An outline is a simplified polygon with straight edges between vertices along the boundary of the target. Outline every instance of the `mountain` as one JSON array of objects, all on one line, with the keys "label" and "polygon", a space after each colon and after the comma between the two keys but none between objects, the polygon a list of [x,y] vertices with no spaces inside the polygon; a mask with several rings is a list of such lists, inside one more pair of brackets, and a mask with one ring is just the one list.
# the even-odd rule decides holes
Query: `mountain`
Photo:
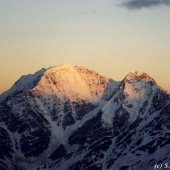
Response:
[{"label": "mountain", "polygon": [[32,75],[23,76],[6,92],[0,95],[0,170],[82,170],[113,170],[154,169],[154,165],[158,163],[170,164],[170,142],[169,138],[170,132],[170,97],[147,73],[139,72],[130,72],[121,82],[117,82],[88,69],[68,64],[66,64],[41,70]]},{"label": "mountain", "polygon": [[26,76],[22,76],[12,87],[12,88],[2,94],[1,93],[0,100],[1,102],[7,98],[7,97],[20,91],[28,90],[32,88],[43,74],[45,71],[44,67],[43,69],[39,70],[39,71],[32,75],[33,74],[30,74]]}]

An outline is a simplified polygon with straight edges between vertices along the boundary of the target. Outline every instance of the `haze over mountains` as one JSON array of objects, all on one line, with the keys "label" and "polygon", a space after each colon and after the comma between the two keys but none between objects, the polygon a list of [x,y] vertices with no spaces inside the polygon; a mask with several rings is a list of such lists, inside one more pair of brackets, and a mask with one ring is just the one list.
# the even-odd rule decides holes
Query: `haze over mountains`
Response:
[{"label": "haze over mountains", "polygon": [[0,95],[0,170],[37,170],[107,170],[105,169],[113,170],[154,169],[154,165],[159,162],[170,164],[170,97],[147,73],[135,72],[131,72],[120,82],[115,81],[83,67],[66,64],[46,69],[42,69],[32,75],[23,76],[13,85],[11,89]]}]

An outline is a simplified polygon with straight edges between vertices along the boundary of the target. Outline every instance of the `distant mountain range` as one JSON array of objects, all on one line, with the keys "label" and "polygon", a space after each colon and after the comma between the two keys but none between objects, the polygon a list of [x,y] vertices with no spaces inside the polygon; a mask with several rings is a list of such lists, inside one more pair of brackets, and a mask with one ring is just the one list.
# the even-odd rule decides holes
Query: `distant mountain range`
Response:
[{"label": "distant mountain range", "polygon": [[46,69],[42,69],[34,74],[23,76],[7,91],[0,95],[0,170],[150,170],[155,169],[156,165],[162,164],[164,166],[170,165],[170,97],[147,73],[135,72],[130,72],[122,81],[118,82],[108,78],[88,69],[68,64],[66,64]]}]

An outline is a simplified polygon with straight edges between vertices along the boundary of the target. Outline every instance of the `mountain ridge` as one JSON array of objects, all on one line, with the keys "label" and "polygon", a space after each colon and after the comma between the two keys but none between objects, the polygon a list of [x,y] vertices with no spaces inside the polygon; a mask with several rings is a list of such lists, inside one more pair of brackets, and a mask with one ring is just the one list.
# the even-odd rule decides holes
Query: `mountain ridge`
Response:
[{"label": "mountain ridge", "polygon": [[[150,77],[147,73],[135,72],[130,72],[120,83],[115,81],[83,67],[66,64],[42,70],[34,75],[31,75],[31,82],[27,83],[21,88],[23,77],[13,86],[14,89],[0,104],[0,169],[5,170],[9,170],[13,168],[16,170],[37,170],[37,168],[41,170],[77,170],[82,169],[93,170],[118,170],[123,169],[130,170],[143,168],[145,164],[147,165],[148,170],[152,169],[159,159],[169,161],[168,151],[170,154],[170,147],[168,138],[170,130],[170,99],[168,94],[158,86],[154,79]],[[146,163],[144,155],[148,155],[148,162]]]},{"label": "mountain ridge", "polygon": [[[7,96],[12,94],[16,92],[14,91],[31,90],[33,87],[34,85],[35,87],[43,75],[45,75],[43,74],[51,70],[68,69],[76,67],[78,67],[78,66],[70,64],[63,64],[59,65],[47,68],[48,69],[43,68],[33,74],[30,74],[22,76],[17,80],[11,88],[0,94],[0,101],[6,100],[4,99],[8,97]],[[140,79],[142,75],[144,76],[155,83],[156,83],[155,80],[150,77],[147,73],[139,71],[130,71],[125,77],[123,80],[129,80],[130,76],[134,78],[138,78]],[[118,83],[121,81],[116,81],[110,78],[105,77],[109,80],[110,80],[114,81]],[[79,68],[85,69],[85,67],[81,66]],[[37,78],[37,82],[35,84],[35,82]],[[24,87],[26,86],[26,83],[28,87]],[[98,73],[94,71],[93,71],[93,72]],[[89,70],[91,71],[93,70]],[[29,84],[31,85],[28,85]]]},{"label": "mountain ridge", "polygon": [[[66,72],[73,72],[72,75],[67,75],[68,76],[76,76],[76,67],[80,69],[86,69],[83,67],[78,67],[74,65],[68,64],[62,64],[64,65],[60,65],[48,68],[49,69],[45,69],[43,68],[34,74],[29,74],[25,76],[21,76],[21,77],[11,88],[0,95],[0,101],[6,100],[5,99],[9,96],[7,95],[12,95],[14,93],[18,91],[26,90],[30,90],[39,83],[39,80],[40,82],[42,77],[43,79],[44,73],[47,77],[49,73],[52,72],[61,72],[61,75],[58,76],[61,76],[62,74],[62,70],[64,71],[65,69],[64,75],[65,73],[65,77],[66,76]],[[106,81],[112,80],[110,81],[113,81],[114,80],[107,78],[104,76],[102,77],[106,79]],[[93,72],[95,73],[93,74],[99,74],[93,71],[87,69],[88,71]],[[27,87],[24,86],[26,86],[25,83],[27,83]],[[30,85],[30,86],[28,85],[29,83]],[[82,84],[81,84],[82,86],[84,85]],[[84,91],[82,90],[81,90],[82,92]],[[82,87],[85,88],[87,87]],[[75,83],[74,85],[76,85]],[[81,87],[80,85],[79,87]],[[79,78],[80,80],[80,77]],[[81,80],[80,81],[81,83]]]}]

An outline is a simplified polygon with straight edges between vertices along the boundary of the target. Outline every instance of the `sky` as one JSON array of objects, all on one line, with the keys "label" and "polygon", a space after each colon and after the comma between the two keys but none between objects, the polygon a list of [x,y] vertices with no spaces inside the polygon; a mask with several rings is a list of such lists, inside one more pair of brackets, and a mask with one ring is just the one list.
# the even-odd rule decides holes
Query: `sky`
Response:
[{"label": "sky", "polygon": [[51,66],[67,63],[84,66],[116,80],[121,80],[131,71],[136,70],[146,72],[157,81],[158,84],[166,90],[170,92],[170,5],[169,0],[95,0],[11,0],[0,0],[0,93],[10,88],[18,78],[22,75],[30,74],[35,72],[43,67],[47,68]]}]

